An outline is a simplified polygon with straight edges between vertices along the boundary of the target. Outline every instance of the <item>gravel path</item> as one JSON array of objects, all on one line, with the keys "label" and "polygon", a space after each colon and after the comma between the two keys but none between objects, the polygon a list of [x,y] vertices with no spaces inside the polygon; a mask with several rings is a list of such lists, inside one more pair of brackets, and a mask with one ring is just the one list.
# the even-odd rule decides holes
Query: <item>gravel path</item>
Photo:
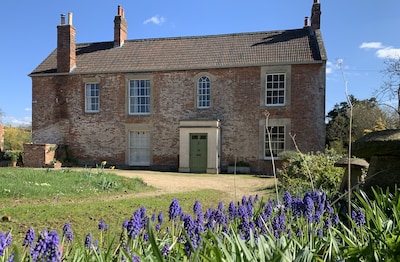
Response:
[{"label": "gravel path", "polygon": [[114,170],[116,169],[107,171],[119,175],[132,178],[138,177],[143,179],[145,183],[156,188],[156,191],[138,193],[134,197],[139,197],[152,196],[175,193],[188,192],[205,189],[210,189],[219,190],[228,193],[233,198],[240,198],[244,195],[248,196],[257,194],[261,196],[265,195],[265,189],[270,188],[274,186],[274,180],[271,178],[262,178],[249,175],[229,175],[225,174],[221,175],[209,174],[195,174],[183,173],[161,172],[148,171],[130,170]]}]

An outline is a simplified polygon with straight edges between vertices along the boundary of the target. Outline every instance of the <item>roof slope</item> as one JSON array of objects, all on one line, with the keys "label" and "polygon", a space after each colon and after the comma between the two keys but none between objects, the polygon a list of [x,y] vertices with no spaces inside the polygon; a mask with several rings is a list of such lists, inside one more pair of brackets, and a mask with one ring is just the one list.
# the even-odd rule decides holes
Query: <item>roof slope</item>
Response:
[{"label": "roof slope", "polygon": [[[178,70],[254,66],[285,63],[290,64],[323,62],[326,58],[325,50],[319,30],[312,31],[310,27],[305,27],[301,29],[261,32],[189,37],[160,38],[136,40],[127,40],[122,47],[113,48],[113,42],[104,42],[81,44],[76,44],[76,67],[72,73],[76,74],[118,72],[132,72]],[[32,76],[57,72],[56,49],[30,74]]]}]

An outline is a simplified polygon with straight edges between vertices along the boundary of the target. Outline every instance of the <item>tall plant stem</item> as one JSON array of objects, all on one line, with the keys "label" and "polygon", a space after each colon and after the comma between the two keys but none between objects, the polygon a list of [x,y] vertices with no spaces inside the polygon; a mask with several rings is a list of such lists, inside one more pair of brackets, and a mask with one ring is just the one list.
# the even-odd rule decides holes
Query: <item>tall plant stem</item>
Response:
[{"label": "tall plant stem", "polygon": [[347,173],[348,171],[347,178],[347,182],[348,186],[347,190],[348,198],[348,214],[350,218],[351,216],[351,189],[352,191],[351,184],[351,163],[350,165],[351,157],[351,153],[352,147],[351,149],[352,137],[352,126],[353,110],[353,106],[350,97],[348,93],[348,83],[345,77],[342,66],[343,61],[339,60],[338,62],[345,86],[345,92],[346,98],[350,107],[349,116],[349,122],[348,153],[348,162]]},{"label": "tall plant stem", "polygon": [[274,177],[275,188],[276,192],[276,197],[278,205],[280,203],[279,198],[279,194],[278,190],[277,179],[275,163],[274,154],[273,156],[272,148],[271,137],[270,132],[268,128],[268,122],[270,114],[271,113],[267,112],[265,114],[266,118],[265,123],[265,128],[268,138],[268,142],[270,155],[271,157],[272,169]]}]

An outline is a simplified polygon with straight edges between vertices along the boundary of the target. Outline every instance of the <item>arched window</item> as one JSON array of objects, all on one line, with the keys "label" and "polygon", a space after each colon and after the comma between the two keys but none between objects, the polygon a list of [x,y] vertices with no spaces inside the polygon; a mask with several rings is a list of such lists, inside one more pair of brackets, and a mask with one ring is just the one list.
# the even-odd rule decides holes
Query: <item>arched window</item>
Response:
[{"label": "arched window", "polygon": [[211,86],[211,82],[209,78],[205,76],[201,77],[200,77],[197,83],[197,108],[208,108],[210,107],[211,95],[211,89],[210,91]]}]

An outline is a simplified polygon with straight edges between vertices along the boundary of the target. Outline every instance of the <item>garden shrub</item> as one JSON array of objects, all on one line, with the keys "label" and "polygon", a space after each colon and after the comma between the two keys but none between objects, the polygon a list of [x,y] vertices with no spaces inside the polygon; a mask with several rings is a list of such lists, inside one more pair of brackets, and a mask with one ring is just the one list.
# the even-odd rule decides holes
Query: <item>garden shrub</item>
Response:
[{"label": "garden shrub", "polygon": [[304,154],[299,152],[289,151],[282,152],[279,157],[285,161],[281,169],[278,169],[278,175],[280,183],[283,188],[293,193],[300,193],[316,189],[321,190],[325,190],[328,192],[336,192],[339,188],[341,180],[343,176],[343,169],[333,165],[344,156],[338,154],[333,150],[328,149],[323,153],[319,152],[315,153],[310,153]]}]

